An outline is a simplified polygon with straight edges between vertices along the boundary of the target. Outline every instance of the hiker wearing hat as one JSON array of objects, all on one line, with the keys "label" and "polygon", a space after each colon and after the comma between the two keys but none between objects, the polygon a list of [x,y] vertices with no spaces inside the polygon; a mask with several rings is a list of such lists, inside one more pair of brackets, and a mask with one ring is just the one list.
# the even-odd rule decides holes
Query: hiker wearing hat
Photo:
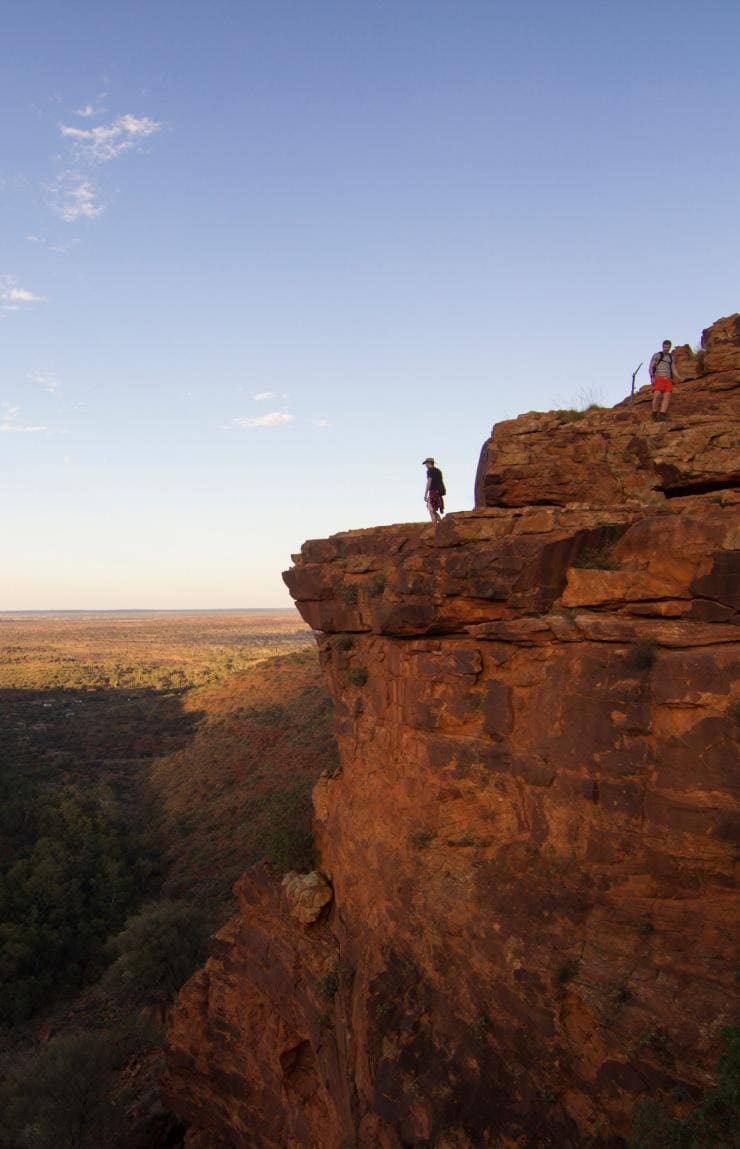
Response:
[{"label": "hiker wearing hat", "polygon": [[444,512],[444,498],[446,491],[441,470],[435,466],[434,457],[428,457],[422,462],[427,468],[427,480],[424,498],[429,510],[432,522],[439,522]]},{"label": "hiker wearing hat", "polygon": [[662,346],[662,350],[653,354],[649,366],[649,371],[653,393],[652,410],[652,419],[659,422],[664,421],[670,404],[673,387],[673,369],[671,349],[671,340],[664,340]]}]

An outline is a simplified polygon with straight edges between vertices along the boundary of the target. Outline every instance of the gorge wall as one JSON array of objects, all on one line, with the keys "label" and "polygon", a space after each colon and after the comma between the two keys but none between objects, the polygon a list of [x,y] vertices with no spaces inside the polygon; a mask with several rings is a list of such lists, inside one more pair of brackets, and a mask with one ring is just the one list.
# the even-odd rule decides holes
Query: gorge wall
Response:
[{"label": "gorge wall", "polygon": [[736,1017],[737,910],[732,868],[737,839],[740,615],[740,315],[707,329],[701,353],[679,348],[674,359],[680,379],[669,423],[652,423],[647,391],[607,412],[530,414],[496,426],[481,454],[474,512],[454,514],[440,524],[410,524],[356,531],[305,544],[285,578],[302,615],[317,632],[324,677],[333,700],[341,768],[320,780],[314,794],[318,874],[281,881],[265,865],[251,869],[236,886],[239,912],[214,940],[212,957],[181,992],[171,1023],[165,1094],[191,1126],[188,1145],[299,1149],[457,1149],[623,1145],[636,1100],[649,1095],[680,1114],[710,1085],[722,1028]]}]

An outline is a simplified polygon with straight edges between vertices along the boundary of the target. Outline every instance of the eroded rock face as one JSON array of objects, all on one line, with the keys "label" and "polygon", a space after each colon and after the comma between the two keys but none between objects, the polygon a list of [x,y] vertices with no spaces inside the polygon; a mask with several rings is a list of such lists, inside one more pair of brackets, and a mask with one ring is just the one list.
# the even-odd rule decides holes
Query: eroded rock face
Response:
[{"label": "eroded rock face", "polygon": [[[738,830],[740,703],[740,496],[737,478],[740,316],[705,332],[704,375],[675,394],[676,424],[646,423],[645,399],[559,428],[550,416],[527,416],[494,430],[498,461],[483,470],[482,487],[506,505],[453,515],[443,523],[378,528],[307,543],[285,578],[304,617],[318,632],[321,663],[334,705],[342,769],[318,783],[314,796],[319,857],[335,898],[312,925],[291,916],[287,889],[260,867],[239,884],[240,914],[218,937],[216,953],[180,996],[171,1036],[168,1098],[193,1125],[192,1145],[206,1129],[213,1145],[266,1147],[477,1149],[488,1146],[621,1146],[636,1099],[651,1095],[676,1108],[675,1089],[694,1099],[711,1080],[721,1029],[736,1013],[737,913],[733,866]],[[669,455],[680,478],[712,475],[710,490],[673,496],[654,482]],[[535,473],[548,482],[553,506],[523,497]],[[500,456],[527,440],[523,460],[505,471]],[[627,466],[618,445],[639,439]]]}]

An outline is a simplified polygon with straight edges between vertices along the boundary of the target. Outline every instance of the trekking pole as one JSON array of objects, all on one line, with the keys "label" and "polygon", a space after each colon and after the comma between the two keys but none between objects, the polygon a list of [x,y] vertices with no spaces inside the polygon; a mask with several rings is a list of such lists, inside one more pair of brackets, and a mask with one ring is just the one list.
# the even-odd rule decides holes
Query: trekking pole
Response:
[{"label": "trekking pole", "polygon": [[632,374],[631,395],[632,399],[634,397],[635,387],[635,383],[636,377],[643,363],[641,362]]}]

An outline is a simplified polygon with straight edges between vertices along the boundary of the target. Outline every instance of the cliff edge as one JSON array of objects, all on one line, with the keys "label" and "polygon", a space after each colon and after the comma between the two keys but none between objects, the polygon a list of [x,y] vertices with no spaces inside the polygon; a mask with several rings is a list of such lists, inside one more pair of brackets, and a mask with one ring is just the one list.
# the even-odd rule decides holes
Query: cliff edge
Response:
[{"label": "cliff edge", "polygon": [[676,349],[677,389],[669,423],[651,423],[646,391],[608,411],[533,413],[496,426],[480,457],[474,511],[451,515],[441,524],[408,524],[350,532],[305,544],[284,578],[304,618],[316,630],[325,680],[332,697],[342,767],[313,792],[319,875],[281,881],[262,865],[237,884],[239,912],[215,939],[213,955],[182,991],[171,1021],[165,1094],[191,1126],[188,1145],[276,1149],[466,1149],[538,1146],[622,1146],[637,1099],[650,1096],[680,1114],[711,1084],[721,1029],[736,1017],[737,911],[733,865],[738,829],[738,734],[740,730],[740,315],[709,327],[700,353]]}]

